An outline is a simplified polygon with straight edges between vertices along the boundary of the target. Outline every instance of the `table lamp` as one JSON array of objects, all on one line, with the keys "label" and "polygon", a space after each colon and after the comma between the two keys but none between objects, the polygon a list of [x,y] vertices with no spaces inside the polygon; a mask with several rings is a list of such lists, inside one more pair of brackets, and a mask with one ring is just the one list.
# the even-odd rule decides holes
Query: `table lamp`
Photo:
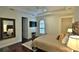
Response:
[{"label": "table lamp", "polygon": [[7,25],[3,25],[3,31],[6,32],[7,32]]},{"label": "table lamp", "polygon": [[72,32],[72,28],[68,28],[67,32],[71,34]]},{"label": "table lamp", "polygon": [[73,36],[70,36],[68,41],[67,46],[73,50],[74,51],[79,51],[79,36],[75,35],[71,35]]}]

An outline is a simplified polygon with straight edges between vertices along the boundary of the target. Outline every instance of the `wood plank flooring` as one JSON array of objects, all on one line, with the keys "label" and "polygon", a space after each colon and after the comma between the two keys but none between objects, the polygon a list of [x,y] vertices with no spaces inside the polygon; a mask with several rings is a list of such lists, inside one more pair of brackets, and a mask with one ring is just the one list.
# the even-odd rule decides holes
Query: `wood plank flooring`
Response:
[{"label": "wood plank flooring", "polygon": [[[23,46],[22,43],[17,43],[3,48],[0,48],[0,52],[33,52],[33,51]],[[46,52],[44,51],[39,49],[35,52]]]},{"label": "wood plank flooring", "polygon": [[2,48],[0,48],[0,52],[32,52],[32,51],[25,47],[21,45],[23,43],[16,43],[16,44]]}]

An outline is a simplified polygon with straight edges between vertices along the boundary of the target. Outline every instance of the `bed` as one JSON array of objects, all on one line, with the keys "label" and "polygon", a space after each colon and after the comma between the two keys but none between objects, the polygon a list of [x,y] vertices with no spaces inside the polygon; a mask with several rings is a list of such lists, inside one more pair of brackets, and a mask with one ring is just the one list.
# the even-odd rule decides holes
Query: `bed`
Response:
[{"label": "bed", "polygon": [[73,50],[69,48],[65,45],[61,43],[61,41],[56,39],[56,36],[50,35],[44,35],[39,37],[35,39],[34,39],[33,43],[33,47],[46,51],[51,52],[71,52]]}]

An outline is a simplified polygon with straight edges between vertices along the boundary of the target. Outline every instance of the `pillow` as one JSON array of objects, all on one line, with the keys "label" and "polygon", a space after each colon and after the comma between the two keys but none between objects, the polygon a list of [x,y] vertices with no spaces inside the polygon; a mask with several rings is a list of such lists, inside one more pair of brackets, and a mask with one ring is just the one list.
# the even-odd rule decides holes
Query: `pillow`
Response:
[{"label": "pillow", "polygon": [[62,42],[62,40],[65,36],[65,34],[61,34],[57,36],[57,40],[61,40]]},{"label": "pillow", "polygon": [[65,44],[66,45],[68,41],[69,37],[69,35],[67,33],[64,38],[62,40],[62,44]]}]

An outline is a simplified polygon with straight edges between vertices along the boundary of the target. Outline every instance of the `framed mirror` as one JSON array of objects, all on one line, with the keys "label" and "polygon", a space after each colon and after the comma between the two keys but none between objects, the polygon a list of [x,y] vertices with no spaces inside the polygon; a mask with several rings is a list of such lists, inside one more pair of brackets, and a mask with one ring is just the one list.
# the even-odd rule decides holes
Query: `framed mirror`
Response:
[{"label": "framed mirror", "polygon": [[1,24],[1,39],[4,39],[11,38],[15,37],[15,19],[2,18],[0,18]]}]

